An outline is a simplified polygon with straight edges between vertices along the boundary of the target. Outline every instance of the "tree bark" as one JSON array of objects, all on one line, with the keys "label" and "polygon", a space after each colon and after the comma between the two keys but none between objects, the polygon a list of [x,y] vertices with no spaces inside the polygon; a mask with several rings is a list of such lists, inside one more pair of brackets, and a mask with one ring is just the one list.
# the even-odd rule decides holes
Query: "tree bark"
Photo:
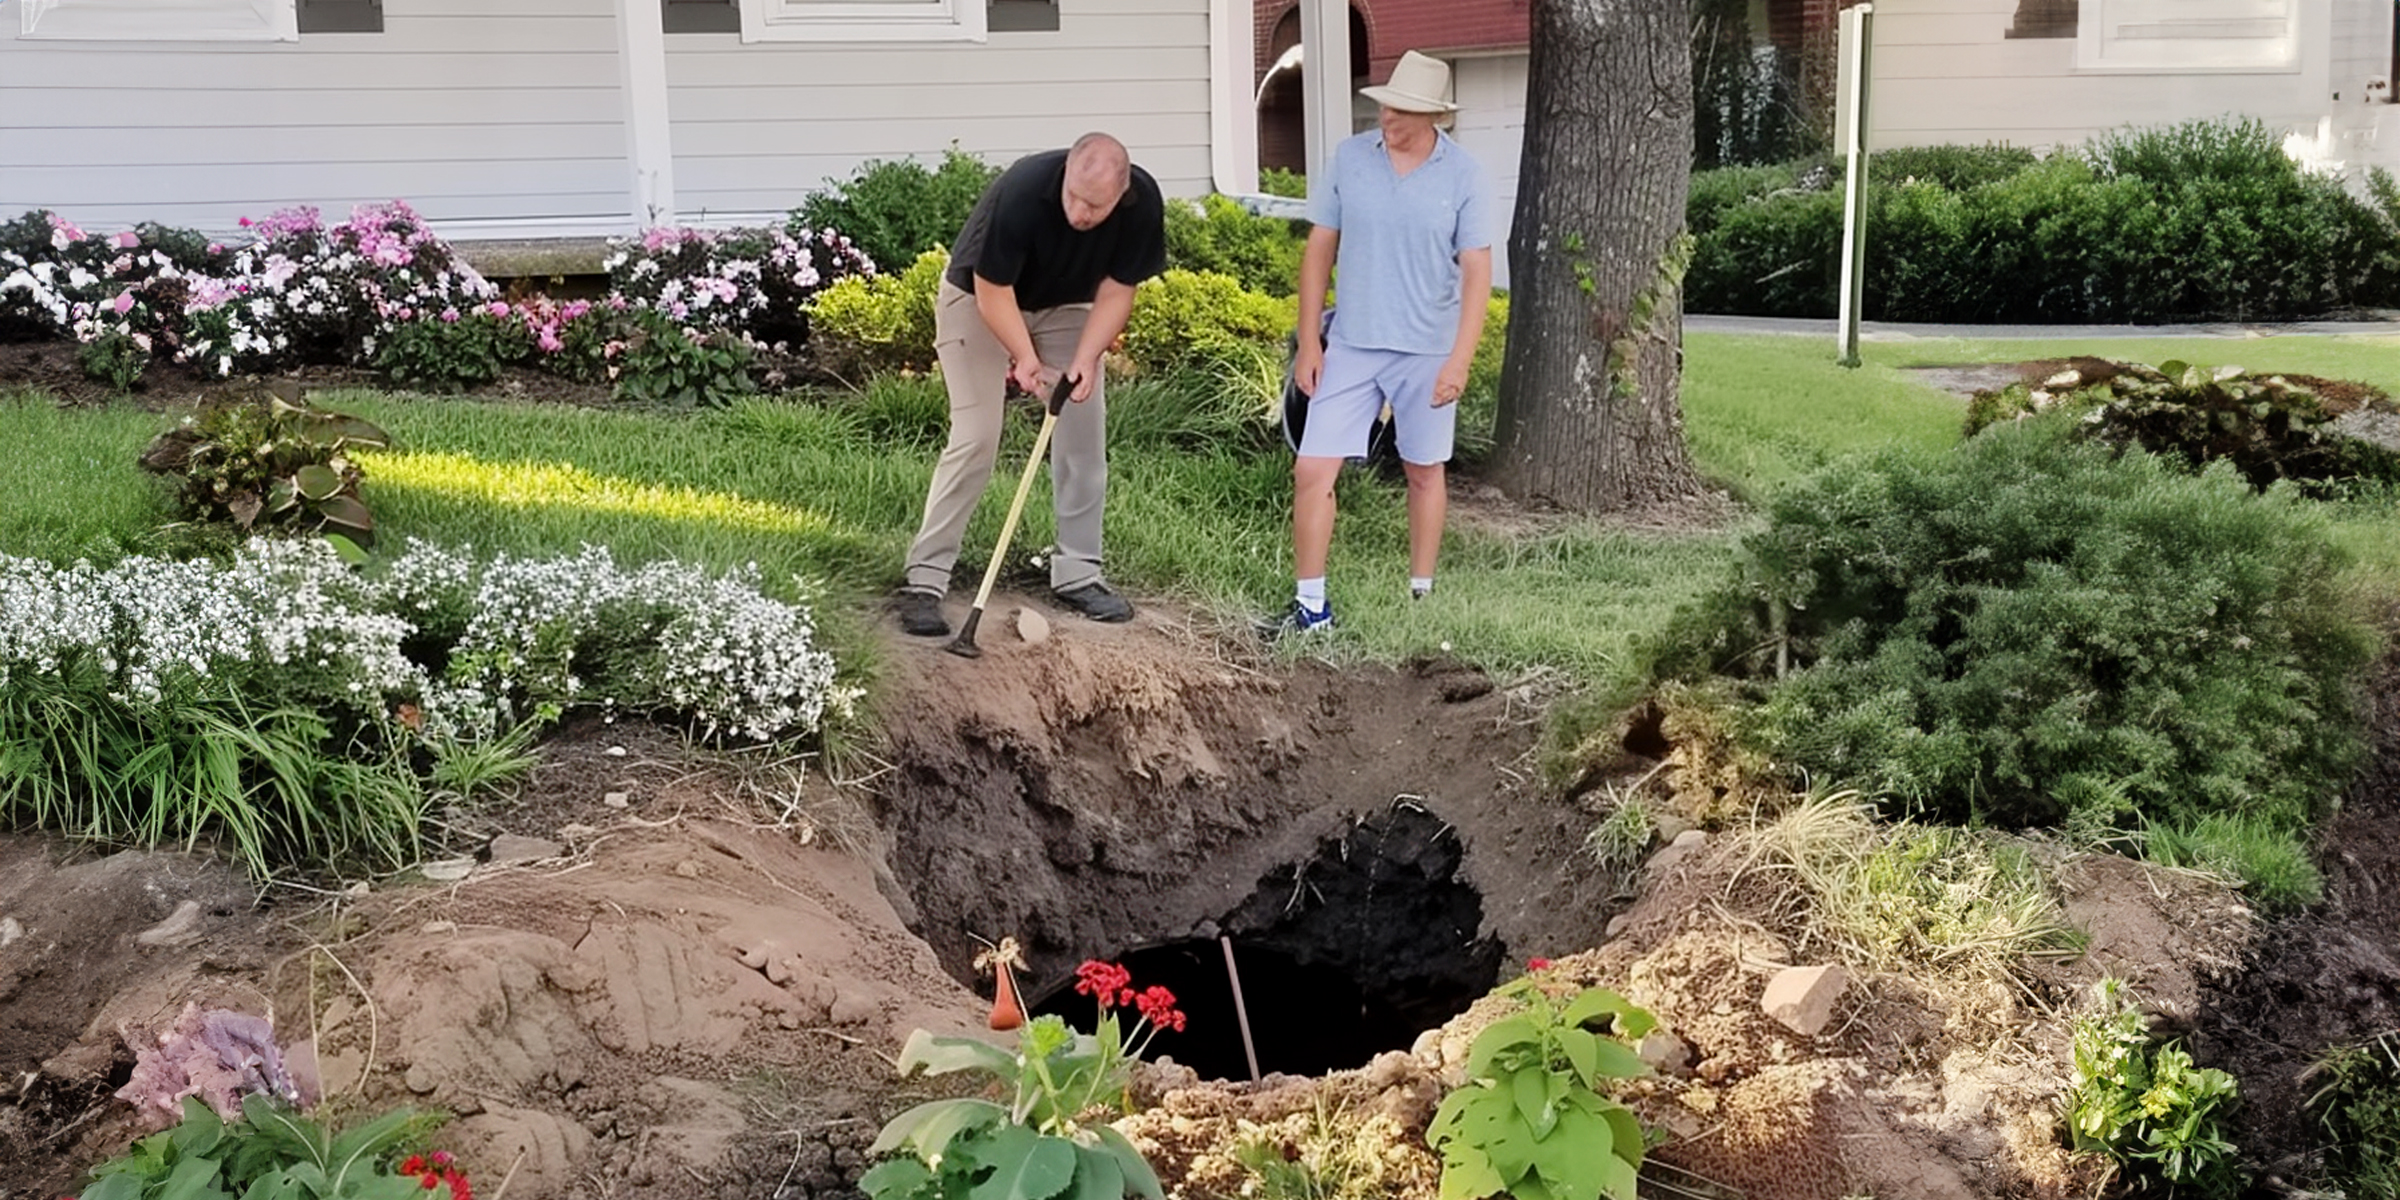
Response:
[{"label": "tree bark", "polygon": [[1533,0],[1529,82],[1519,192],[1510,247],[1512,309],[1501,381],[1493,479],[1509,495],[1583,511],[1619,511],[1695,494],[1699,488],[1685,448],[1679,397],[1683,271],[1691,250],[1684,226],[1693,132],[1689,0]]}]

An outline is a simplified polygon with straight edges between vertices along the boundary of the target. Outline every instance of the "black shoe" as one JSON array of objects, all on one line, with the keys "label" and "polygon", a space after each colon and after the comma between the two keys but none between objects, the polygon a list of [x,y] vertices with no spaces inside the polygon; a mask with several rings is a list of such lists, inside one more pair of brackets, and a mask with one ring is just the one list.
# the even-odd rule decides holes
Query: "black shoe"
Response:
[{"label": "black shoe", "polygon": [[897,614],[902,630],[909,635],[921,637],[939,637],[949,635],[952,631],[941,611],[942,597],[934,593],[912,589],[904,589],[894,597],[891,606]]},{"label": "black shoe", "polygon": [[1096,580],[1073,588],[1053,591],[1051,596],[1060,603],[1095,621],[1117,623],[1129,620],[1134,614],[1134,606],[1103,583]]}]

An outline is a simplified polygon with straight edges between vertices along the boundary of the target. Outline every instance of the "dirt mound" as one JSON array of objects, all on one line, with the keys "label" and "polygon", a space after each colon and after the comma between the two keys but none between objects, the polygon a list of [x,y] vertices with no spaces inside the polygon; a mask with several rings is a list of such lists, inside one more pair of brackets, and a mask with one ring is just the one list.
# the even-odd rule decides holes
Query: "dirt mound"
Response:
[{"label": "dirt mound", "polygon": [[[1859,975],[1819,1036],[1799,1035],[1762,1012],[1761,993],[1778,970],[1832,960],[1730,834],[1660,853],[1630,881],[1595,867],[1582,842],[1596,814],[1537,794],[1524,780],[1540,697],[1448,662],[1362,673],[1227,660],[1158,605],[1124,627],[1060,619],[1042,642],[1011,633],[1012,596],[995,605],[980,661],[895,641],[886,658],[884,771],[845,788],[786,764],[725,764],[649,726],[578,725],[544,745],[545,765],[518,801],[437,813],[450,841],[425,875],[331,896],[278,887],[263,901],[221,866],[191,855],[81,855],[46,839],[0,838],[0,1047],[13,1095],[0,1105],[0,1200],[51,1200],[136,1132],[126,1107],[106,1099],[132,1062],[122,1038],[165,1023],[187,1000],[271,1014],[336,1105],[434,1104],[460,1115],[445,1137],[491,1190],[505,1176],[511,1196],[785,1200],[848,1195],[879,1122],[950,1084],[895,1079],[888,1059],[912,1027],[965,1032],[983,1024],[968,962],[976,936],[1015,935],[1030,948],[1029,1000],[1088,957],[1224,944],[1417,994],[1436,966],[1497,962],[1547,954],[1561,979],[1616,988],[1658,1014],[1675,1040],[1652,1047],[1663,1069],[1631,1101],[1672,1139],[1655,1157],[1759,1199],[2090,1195],[2095,1180],[2056,1144],[2056,1098],[2066,1082],[2066,1017],[2102,971],[2129,977],[2169,1016],[2193,1021],[2202,1058],[2242,1072],[2254,1147],[2305,1134],[2290,1074],[2324,1038],[2389,1026],[2400,890],[2392,887],[2400,670],[2385,668],[2380,772],[2345,809],[2327,858],[2334,903],[2252,947],[2248,911],[2210,880],[2028,843],[2057,873],[2067,914],[2090,935],[2084,955],[2003,981]],[[1225,1194],[1242,1176],[1238,1146],[1285,1154],[1334,1143],[1379,1195],[1428,1196],[1437,1173],[1422,1126],[1495,1004],[1486,1000],[1346,1070],[1226,1084],[1162,1063],[1139,1086],[1157,1107],[1124,1123],[1183,1196]],[[1252,991],[1251,1014],[1324,1034],[1394,1003],[1284,984]]]}]

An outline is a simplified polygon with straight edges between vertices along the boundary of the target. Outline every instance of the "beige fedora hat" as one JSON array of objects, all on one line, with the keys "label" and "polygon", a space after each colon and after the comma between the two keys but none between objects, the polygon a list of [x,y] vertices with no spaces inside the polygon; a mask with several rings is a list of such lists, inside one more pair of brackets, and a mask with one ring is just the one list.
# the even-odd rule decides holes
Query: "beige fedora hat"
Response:
[{"label": "beige fedora hat", "polygon": [[1405,53],[1394,67],[1386,85],[1361,88],[1359,94],[1381,105],[1403,111],[1422,113],[1453,113],[1457,106],[1446,98],[1450,90],[1450,68],[1446,62],[1411,50]]}]

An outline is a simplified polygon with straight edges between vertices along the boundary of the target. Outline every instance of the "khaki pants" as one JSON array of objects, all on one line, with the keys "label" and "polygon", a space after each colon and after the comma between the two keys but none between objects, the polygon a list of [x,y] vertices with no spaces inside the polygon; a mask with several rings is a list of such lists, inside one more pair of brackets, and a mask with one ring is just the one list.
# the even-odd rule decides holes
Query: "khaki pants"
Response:
[{"label": "khaki pants", "polygon": [[[946,593],[966,526],[989,481],[1001,437],[1008,354],[981,319],[972,294],[944,281],[936,299],[936,349],[950,400],[950,436],[933,476],[919,533],[907,553],[906,587]],[[1056,528],[1056,551],[1049,565],[1053,590],[1070,589],[1100,579],[1102,519],[1106,487],[1105,400],[1097,380],[1085,403],[1068,402],[1060,413],[1049,450]],[[1071,363],[1091,306],[1077,303],[1023,314],[1042,362],[1056,369]]]}]

